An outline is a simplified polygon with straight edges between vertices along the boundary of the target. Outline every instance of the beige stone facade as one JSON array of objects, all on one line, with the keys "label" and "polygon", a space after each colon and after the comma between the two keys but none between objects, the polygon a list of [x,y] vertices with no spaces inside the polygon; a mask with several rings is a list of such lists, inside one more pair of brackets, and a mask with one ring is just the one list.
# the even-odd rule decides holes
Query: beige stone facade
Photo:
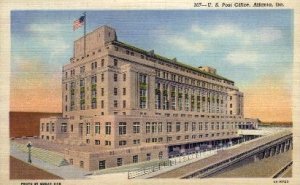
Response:
[{"label": "beige stone facade", "polygon": [[63,106],[63,118],[47,118],[41,119],[41,138],[53,142],[64,143],[70,146],[87,146],[91,149],[87,151],[66,149],[65,154],[71,163],[89,170],[94,170],[149,160],[166,158],[173,152],[185,153],[187,144],[195,150],[200,150],[203,143],[211,144],[218,143],[239,137],[237,133],[239,125],[248,124],[257,126],[257,119],[245,119],[243,115],[243,93],[239,91],[232,81],[218,75],[216,69],[207,66],[196,68],[181,63],[175,59],[168,59],[157,54],[153,51],[146,51],[124,43],[117,40],[117,35],[114,29],[107,26],[103,26],[86,35],[86,47],[84,52],[84,37],[74,41],[74,55],[63,68],[62,90]]}]

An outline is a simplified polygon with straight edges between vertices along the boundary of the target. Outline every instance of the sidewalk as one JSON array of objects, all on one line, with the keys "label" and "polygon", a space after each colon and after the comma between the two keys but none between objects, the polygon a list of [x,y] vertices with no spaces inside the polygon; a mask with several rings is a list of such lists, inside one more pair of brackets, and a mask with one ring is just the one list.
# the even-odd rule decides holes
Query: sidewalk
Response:
[{"label": "sidewalk", "polygon": [[[32,157],[32,165],[36,167],[44,170],[50,173],[61,177],[64,179],[82,179],[87,178],[86,175],[90,174],[89,172],[82,169],[77,168],[71,165],[63,166],[58,167],[47,163],[34,157]],[[10,155],[14,157],[27,163],[28,158],[28,154],[20,151],[12,145],[10,145]]]}]

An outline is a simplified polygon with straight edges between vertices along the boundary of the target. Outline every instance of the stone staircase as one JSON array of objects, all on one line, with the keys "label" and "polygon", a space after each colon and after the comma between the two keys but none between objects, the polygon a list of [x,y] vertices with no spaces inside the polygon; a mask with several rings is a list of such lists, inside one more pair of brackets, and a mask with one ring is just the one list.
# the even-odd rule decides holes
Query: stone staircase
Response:
[{"label": "stone staircase", "polygon": [[[67,161],[62,154],[55,152],[47,150],[40,148],[32,147],[31,150],[31,156],[39,159],[45,162],[59,167],[60,166],[68,165],[68,163]],[[12,146],[21,151],[25,153],[28,153],[28,149],[26,145],[24,144],[19,143],[15,142],[12,142]]]}]

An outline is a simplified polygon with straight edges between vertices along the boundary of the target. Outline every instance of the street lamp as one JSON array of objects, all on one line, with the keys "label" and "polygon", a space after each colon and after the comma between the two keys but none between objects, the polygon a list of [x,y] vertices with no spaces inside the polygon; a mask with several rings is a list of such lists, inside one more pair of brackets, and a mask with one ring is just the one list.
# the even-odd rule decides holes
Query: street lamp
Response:
[{"label": "street lamp", "polygon": [[31,156],[31,149],[32,145],[30,141],[27,145],[28,151],[28,162],[31,163],[32,163]]}]

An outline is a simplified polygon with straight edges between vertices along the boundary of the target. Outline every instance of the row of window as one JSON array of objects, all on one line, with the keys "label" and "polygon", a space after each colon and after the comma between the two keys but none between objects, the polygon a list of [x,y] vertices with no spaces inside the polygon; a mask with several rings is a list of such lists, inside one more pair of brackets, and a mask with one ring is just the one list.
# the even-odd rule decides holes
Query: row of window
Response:
[{"label": "row of window", "polygon": [[[184,122],[184,125],[180,122],[173,123],[171,122],[167,122],[166,127],[166,131],[167,133],[172,132],[176,132],[185,131],[183,132],[192,131],[212,130],[216,130],[233,129],[237,129],[238,127],[238,122],[197,122]],[[162,122],[146,122],[145,126],[145,130],[146,134],[150,134],[161,133],[165,130],[164,129]],[[118,134],[121,135],[126,135],[127,133],[127,123],[125,122],[119,122],[118,129]],[[132,133],[134,134],[141,133],[141,126],[140,122],[133,122],[132,127]],[[104,132],[107,136],[111,134],[112,127],[110,122],[106,122],[105,124],[105,128]],[[100,122],[95,122],[94,127],[94,133],[96,134],[100,134],[100,129],[101,125]],[[86,135],[91,133],[91,124],[86,122],[85,126],[86,132],[85,130]],[[67,133],[67,123],[61,123],[61,132],[65,133],[66,131]],[[83,134],[84,127],[84,123],[80,123],[79,126],[79,134]],[[46,125],[46,132],[49,132],[50,125],[48,122]],[[55,126],[54,128],[54,123],[51,124],[52,132],[54,132]],[[71,132],[73,132],[73,124],[70,125]],[[44,123],[42,123],[42,125],[41,130],[44,131]]]},{"label": "row of window", "polygon": [[[220,82],[222,82],[222,80],[208,75],[203,74],[203,72],[187,69],[188,68],[177,65],[173,64],[173,62],[171,63],[163,61],[159,61],[157,62],[161,65],[166,65],[167,67],[174,68],[178,70],[180,70],[184,72],[189,73],[209,79]],[[141,59],[144,59],[152,61],[156,61],[157,60],[153,58],[154,54],[154,52],[153,50],[149,52],[149,56],[138,53],[136,54],[139,55]],[[135,54],[134,52],[127,49],[126,50],[122,50],[116,49],[117,47],[115,46],[115,51],[125,52],[128,55],[135,56]],[[223,83],[230,84],[230,85],[234,85],[234,83],[226,80],[223,80]],[[163,71],[161,74],[162,75],[164,75]],[[165,71],[165,75],[166,77],[166,73]],[[171,75],[170,76],[172,79]],[[175,75],[174,73],[173,75]]]},{"label": "row of window", "polygon": [[[107,167],[106,164],[106,160],[102,160],[98,162],[99,166],[99,170],[105,169]],[[116,161],[117,166],[120,166],[124,165],[124,161],[123,158],[117,158]],[[139,155],[133,155],[132,158],[132,163],[138,163],[139,161]],[[146,160],[149,161],[151,160],[152,156],[152,154],[151,153],[147,153],[146,156]],[[161,150],[158,155],[158,158],[161,159],[163,158],[163,153]],[[84,168],[84,161],[80,161],[80,167],[83,168]],[[73,164],[73,159],[70,159],[70,164]]]}]

